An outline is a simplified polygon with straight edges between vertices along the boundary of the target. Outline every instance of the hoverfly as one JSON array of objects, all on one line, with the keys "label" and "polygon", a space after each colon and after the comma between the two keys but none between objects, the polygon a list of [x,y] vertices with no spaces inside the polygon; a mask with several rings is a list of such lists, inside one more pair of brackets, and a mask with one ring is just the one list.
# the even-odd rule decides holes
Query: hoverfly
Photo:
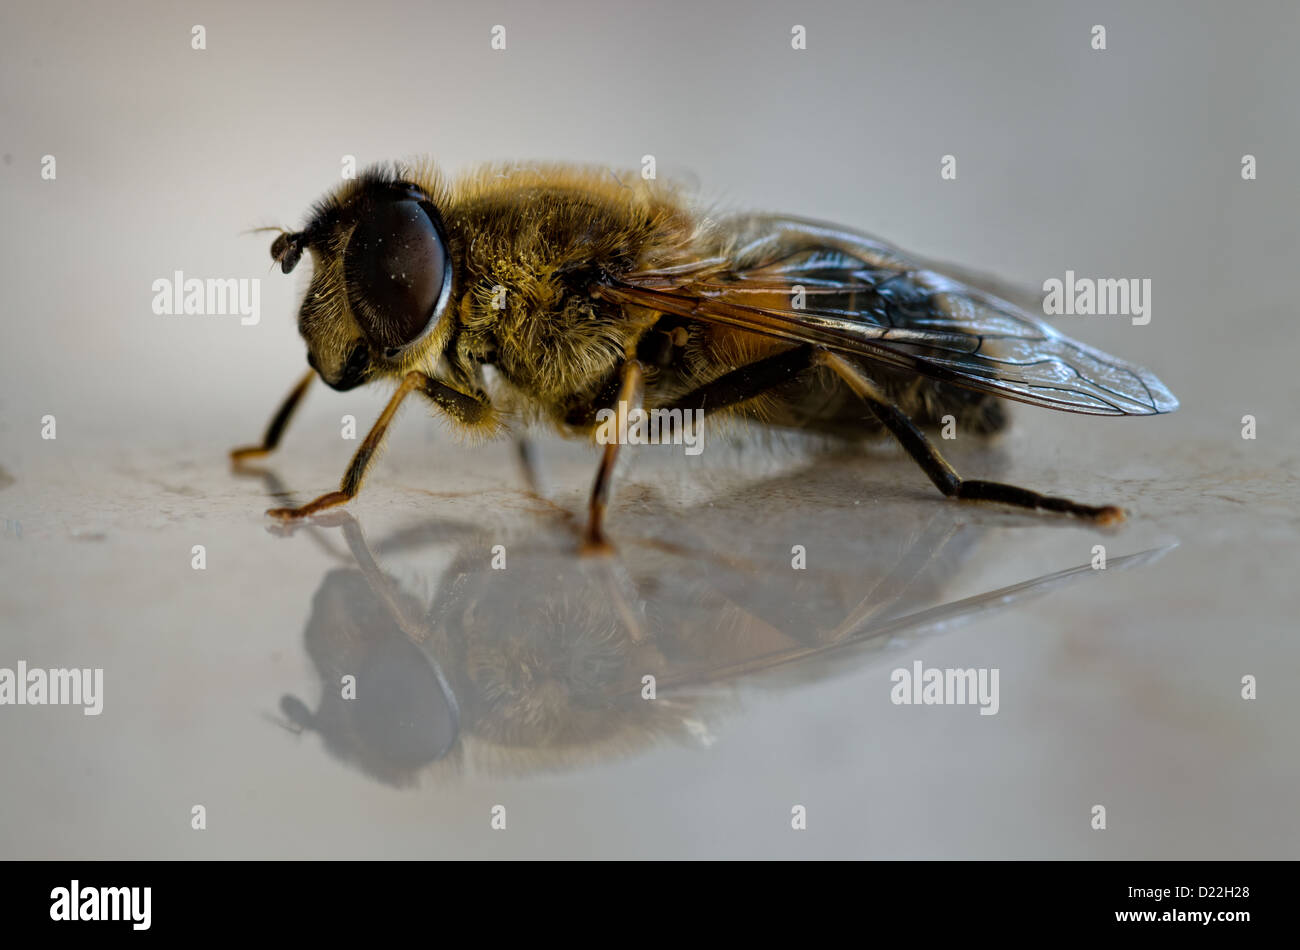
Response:
[{"label": "hoverfly", "polygon": [[[716,219],[695,209],[674,188],[638,178],[628,184],[606,170],[559,166],[487,166],[452,183],[434,168],[374,167],[318,202],[302,231],[282,231],[272,242],[271,255],[286,274],[309,252],[315,268],[298,316],[311,368],[274,415],[261,445],[233,451],[235,461],[271,452],[315,374],[337,391],[388,378],[397,388],[350,463],[339,488],[301,507],[269,510],[282,520],[304,517],[353,499],[400,403],[416,393],[466,428],[495,433],[511,417],[538,417],[566,434],[591,437],[601,408],[677,409],[732,416],[854,439],[890,432],[945,496],[1057,512],[1106,524],[1124,518],[1120,507],[1088,505],[1003,483],[962,478],[943,458],[923,431],[951,415],[968,431],[988,435],[1006,426],[1003,399],[1077,413],[1118,416],[1169,413],[1178,401],[1152,373],[1068,338],[998,297],[926,268],[889,245],[863,234],[796,218],[755,214]],[[590,501],[584,549],[607,550],[604,521],[619,444],[605,444]]]}]

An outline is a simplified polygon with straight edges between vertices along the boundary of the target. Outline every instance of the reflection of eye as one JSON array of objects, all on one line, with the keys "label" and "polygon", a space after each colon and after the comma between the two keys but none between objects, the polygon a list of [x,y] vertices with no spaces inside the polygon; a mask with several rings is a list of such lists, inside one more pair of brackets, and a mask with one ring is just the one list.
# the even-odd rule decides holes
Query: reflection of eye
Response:
[{"label": "reflection of eye", "polygon": [[421,337],[432,325],[449,283],[448,253],[431,214],[418,200],[382,200],[364,213],[350,236],[344,255],[344,270],[350,304],[361,327],[371,343],[387,351],[404,347]]},{"label": "reflection of eye", "polygon": [[388,763],[401,768],[418,768],[440,759],[450,751],[458,736],[458,711],[426,657],[399,633],[367,659],[358,676],[355,712],[359,737]]}]

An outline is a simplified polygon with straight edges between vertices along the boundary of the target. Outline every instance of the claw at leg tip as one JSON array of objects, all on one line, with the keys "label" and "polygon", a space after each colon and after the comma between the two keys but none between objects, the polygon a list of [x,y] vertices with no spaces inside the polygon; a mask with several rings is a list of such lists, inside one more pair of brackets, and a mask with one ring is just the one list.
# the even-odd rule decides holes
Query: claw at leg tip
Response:
[{"label": "claw at leg tip", "polygon": [[1098,524],[1106,526],[1118,524],[1126,520],[1126,513],[1123,508],[1116,506],[1106,506],[1099,511],[1095,518]]},{"label": "claw at leg tip", "polygon": [[586,557],[593,557],[612,556],[616,553],[613,545],[603,536],[593,537],[588,536],[584,538],[579,550],[580,555]]}]

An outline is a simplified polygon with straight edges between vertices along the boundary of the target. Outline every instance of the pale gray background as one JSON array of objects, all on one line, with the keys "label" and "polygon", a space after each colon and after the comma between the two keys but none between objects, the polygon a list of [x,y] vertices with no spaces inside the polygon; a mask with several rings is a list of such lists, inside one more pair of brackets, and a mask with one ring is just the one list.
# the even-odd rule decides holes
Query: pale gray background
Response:
[{"label": "pale gray background", "polygon": [[[61,708],[0,708],[0,856],[450,856],[1295,857],[1297,672],[1296,355],[1298,9],[1294,3],[588,3],[5,4],[0,16],[0,256],[5,330],[0,362],[0,663],[105,667],[107,700],[99,719]],[[1099,541],[1115,556],[1178,541],[1156,564],[1098,575],[870,661],[782,680],[778,690],[743,680],[711,726],[712,746],[683,740],[519,775],[468,761],[400,791],[377,783],[268,721],[282,692],[315,701],[319,688],[301,640],[314,593],[335,562],[302,532],[284,539],[266,532],[261,484],[229,474],[224,451],[254,438],[304,363],[293,315],[306,276],[268,274],[267,237],[243,229],[300,222],[308,204],[336,182],[344,153],[363,163],[424,153],[454,170],[480,160],[548,158],[636,167],[644,153],[723,204],[830,218],[1034,288],[1062,273],[1153,279],[1154,320],[1140,329],[1116,318],[1061,318],[1063,331],[1153,368],[1184,403],[1173,417],[1107,421],[1024,409],[1000,449],[954,448],[961,469],[1130,507],[1136,516],[1117,534],[942,503],[912,467],[891,455],[826,462],[812,475],[785,454],[647,452],[630,467],[612,522],[628,541],[705,523],[714,549],[768,551],[778,597],[790,544],[813,546],[812,571],[871,588],[870,551],[894,552],[921,518],[988,529],[933,604],[1085,563]],[[480,518],[493,538],[555,532],[545,509],[522,496],[506,443],[462,452],[419,410],[410,410],[355,511],[372,542],[416,520]],[[301,500],[334,486],[353,444],[338,440],[340,414],[369,424],[385,393],[317,390],[274,467]],[[1002,669],[1002,713],[891,706],[888,671],[912,662]],[[236,317],[155,317],[150,283],[176,270],[198,277],[262,277],[262,324],[244,328]],[[590,479],[591,449],[546,443],[556,502],[577,509]],[[386,562],[411,591],[431,595],[447,551]],[[790,481],[750,493],[781,527],[755,516],[745,491],[759,469]],[[488,807],[507,804],[510,830],[489,832]],[[707,575],[709,559],[696,550],[673,570]],[[1258,156],[1259,181],[1242,182],[1238,163],[1245,152]],[[809,831],[788,830],[794,802],[809,806]],[[1089,830],[1089,807],[1108,806],[1109,830]],[[208,831],[189,830],[192,804],[208,806]],[[939,180],[942,154],[957,155],[958,181]],[[207,545],[208,571],[190,571],[191,545]],[[1259,700],[1240,700],[1239,679],[1259,676]],[[1092,24],[1108,27],[1108,51],[1089,49]],[[713,501],[716,519],[696,522],[683,509]],[[809,49],[789,49],[793,23],[807,26]],[[44,413],[57,415],[58,441],[39,438]],[[508,51],[488,48],[495,23],[507,26]],[[39,179],[45,153],[58,157],[58,181]],[[1245,413],[1260,420],[1256,442],[1238,435]],[[193,23],[207,27],[207,51],[190,50]],[[648,504],[652,488],[668,507],[661,521]]]}]

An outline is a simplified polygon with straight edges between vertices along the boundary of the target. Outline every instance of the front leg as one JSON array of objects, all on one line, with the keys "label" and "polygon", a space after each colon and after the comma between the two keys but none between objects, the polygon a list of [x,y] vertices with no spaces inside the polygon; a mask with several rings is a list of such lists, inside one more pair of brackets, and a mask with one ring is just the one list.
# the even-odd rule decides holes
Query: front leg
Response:
[{"label": "front leg", "polygon": [[458,421],[467,424],[482,422],[491,412],[487,402],[462,393],[418,370],[407,373],[363,442],[354,455],[337,491],[329,492],[298,508],[274,508],[267,511],[270,516],[286,520],[308,517],[322,510],[345,503],[353,498],[359,491],[370,463],[382,442],[400,404],[410,393],[418,391]]},{"label": "front leg", "polygon": [[315,370],[311,370],[301,379],[287,396],[270,422],[260,445],[239,447],[230,451],[232,462],[237,465],[247,459],[264,456],[268,454],[276,448],[286,427],[310,384],[316,376]]}]

